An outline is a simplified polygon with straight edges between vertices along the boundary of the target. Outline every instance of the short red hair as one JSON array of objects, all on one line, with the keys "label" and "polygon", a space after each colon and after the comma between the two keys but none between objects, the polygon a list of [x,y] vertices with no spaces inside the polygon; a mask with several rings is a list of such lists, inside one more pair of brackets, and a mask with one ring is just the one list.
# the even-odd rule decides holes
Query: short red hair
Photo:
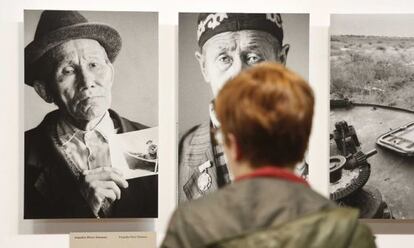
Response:
[{"label": "short red hair", "polygon": [[255,167],[268,165],[285,166],[302,161],[307,147],[312,125],[314,102],[313,91],[307,82],[302,78],[282,65],[274,63],[262,63],[249,69],[245,70],[237,76],[226,83],[217,96],[215,103],[216,113],[221,124],[221,128],[226,144],[229,132],[235,136],[244,158]]}]

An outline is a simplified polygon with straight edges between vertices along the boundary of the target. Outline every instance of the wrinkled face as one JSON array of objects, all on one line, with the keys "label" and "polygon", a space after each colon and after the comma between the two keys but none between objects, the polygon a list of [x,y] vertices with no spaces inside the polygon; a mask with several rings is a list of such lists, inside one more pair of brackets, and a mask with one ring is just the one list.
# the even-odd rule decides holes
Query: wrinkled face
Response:
[{"label": "wrinkled face", "polygon": [[52,56],[55,60],[54,71],[51,82],[54,94],[53,101],[58,105],[60,110],[67,114],[75,120],[80,121],[89,121],[100,117],[107,111],[111,104],[111,89],[113,81],[113,68],[103,47],[97,41],[89,39],[77,39],[65,42],[54,49]]},{"label": "wrinkled face", "polygon": [[196,57],[199,61],[202,73],[206,82],[210,83],[215,98],[219,91],[226,82],[238,74],[243,69],[264,61],[272,61],[285,63],[289,45],[285,45],[284,47],[280,47],[279,42],[273,36],[266,32],[254,30],[241,30],[243,31],[221,33],[214,36],[207,41],[202,48],[202,53],[196,52]]}]

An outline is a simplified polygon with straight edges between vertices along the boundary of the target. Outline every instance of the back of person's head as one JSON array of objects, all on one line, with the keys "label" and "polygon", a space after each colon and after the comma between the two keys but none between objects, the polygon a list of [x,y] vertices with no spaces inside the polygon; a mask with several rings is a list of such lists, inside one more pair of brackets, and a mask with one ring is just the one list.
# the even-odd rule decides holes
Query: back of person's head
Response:
[{"label": "back of person's head", "polygon": [[231,133],[235,137],[244,159],[248,161],[253,167],[270,166],[291,166],[303,160],[306,151],[311,130],[314,104],[313,92],[308,83],[301,77],[280,64],[272,63],[262,63],[254,67],[245,70],[233,79],[227,82],[220,92],[216,100],[215,105],[217,116],[221,124],[221,129],[226,145],[229,141],[227,136]]}]

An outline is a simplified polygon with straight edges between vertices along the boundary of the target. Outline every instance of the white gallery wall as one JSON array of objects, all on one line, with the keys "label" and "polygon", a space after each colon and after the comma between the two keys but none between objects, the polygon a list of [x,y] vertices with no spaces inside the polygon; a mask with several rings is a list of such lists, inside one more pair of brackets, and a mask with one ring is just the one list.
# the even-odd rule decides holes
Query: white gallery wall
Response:
[{"label": "white gallery wall", "polygon": [[[44,248],[61,247],[69,247],[69,231],[156,231],[159,239],[163,237],[170,216],[176,205],[177,147],[178,138],[177,125],[177,118],[178,52],[178,12],[207,12],[212,11],[253,12],[310,13],[309,80],[314,89],[317,100],[313,131],[310,144],[310,183],[318,191],[326,195],[328,190],[329,123],[329,13],[414,13],[414,2],[410,0],[258,0],[251,1],[229,0],[199,0],[163,1],[153,0],[149,1],[135,0],[74,0],[70,1],[34,0],[0,0],[0,30],[1,34],[0,47],[0,104],[1,108],[0,123],[0,247],[40,247]],[[23,9],[62,9],[85,10],[136,11],[159,11],[159,117],[160,129],[159,219],[97,220],[22,220],[23,196],[23,105]],[[369,224],[377,234],[377,247],[414,247],[414,221],[410,222],[387,223],[383,221],[377,221]]]}]

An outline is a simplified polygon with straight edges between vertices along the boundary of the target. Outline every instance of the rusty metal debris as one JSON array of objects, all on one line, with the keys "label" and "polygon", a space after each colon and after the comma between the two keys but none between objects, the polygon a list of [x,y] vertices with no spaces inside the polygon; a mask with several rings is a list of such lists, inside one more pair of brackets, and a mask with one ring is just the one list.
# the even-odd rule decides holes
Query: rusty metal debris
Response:
[{"label": "rusty metal debris", "polygon": [[335,129],[333,133],[330,137],[334,139],[339,154],[330,157],[330,198],[336,201],[341,205],[355,207],[360,209],[360,218],[392,218],[391,211],[383,200],[380,191],[374,187],[370,186],[365,186],[371,174],[371,166],[368,162],[368,159],[376,154],[377,150],[373,149],[368,152],[363,152],[354,127],[345,121],[340,121],[335,123]]},{"label": "rusty metal debris", "polygon": [[379,137],[376,143],[383,147],[391,150],[397,152],[402,155],[411,157],[414,156],[414,122],[412,122],[390,131]]}]

